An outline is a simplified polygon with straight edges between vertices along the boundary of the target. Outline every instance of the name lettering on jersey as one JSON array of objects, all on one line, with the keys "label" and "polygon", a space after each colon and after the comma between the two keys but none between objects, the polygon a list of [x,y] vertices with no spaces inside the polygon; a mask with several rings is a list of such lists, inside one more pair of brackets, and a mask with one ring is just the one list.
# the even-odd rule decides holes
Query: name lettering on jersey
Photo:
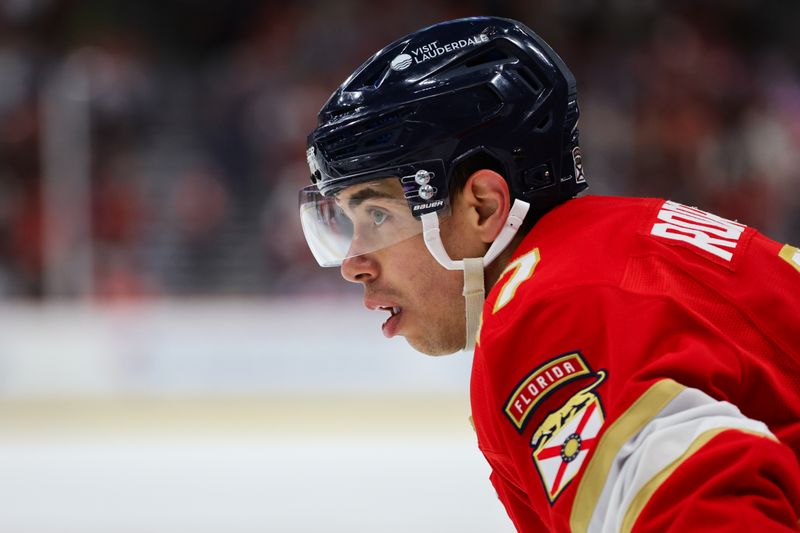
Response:
[{"label": "name lettering on jersey", "polygon": [[529,416],[543,399],[558,388],[578,378],[592,373],[579,351],[561,355],[545,363],[534,370],[524,378],[509,397],[504,408],[504,412],[517,430],[521,432],[524,428]]},{"label": "name lettering on jersey", "polygon": [[660,222],[655,223],[650,233],[655,236],[686,243],[729,262],[733,256],[733,252],[746,226],[700,210],[682,205],[671,201],[666,201],[656,217]]},{"label": "name lettering on jersey", "polygon": [[779,256],[793,267],[800,273],[800,249],[795,247],[788,245],[783,246],[779,253]]}]

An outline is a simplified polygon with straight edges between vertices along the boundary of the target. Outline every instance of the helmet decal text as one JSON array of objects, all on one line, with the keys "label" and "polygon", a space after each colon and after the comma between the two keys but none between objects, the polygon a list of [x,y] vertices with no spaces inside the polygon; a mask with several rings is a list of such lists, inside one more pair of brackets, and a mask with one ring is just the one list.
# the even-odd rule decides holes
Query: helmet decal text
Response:
[{"label": "helmet decal text", "polygon": [[434,41],[411,50],[411,56],[405,53],[399,55],[393,59],[390,65],[393,70],[404,70],[411,65],[412,59],[414,64],[420,64],[437,57],[451,53],[457,50],[489,42],[489,37],[484,32],[465,39],[459,39],[440,46],[439,41]]}]

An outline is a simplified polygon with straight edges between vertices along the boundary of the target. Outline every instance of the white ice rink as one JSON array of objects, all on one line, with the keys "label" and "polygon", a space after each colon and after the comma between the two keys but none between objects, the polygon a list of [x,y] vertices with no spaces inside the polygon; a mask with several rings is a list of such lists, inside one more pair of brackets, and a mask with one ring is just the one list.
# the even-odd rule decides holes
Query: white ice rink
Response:
[{"label": "white ice rink", "polygon": [[488,467],[466,433],[404,435],[396,432],[315,434],[272,436],[265,434],[216,435],[179,433],[160,437],[131,434],[92,434],[88,437],[33,435],[3,436],[0,445],[0,531],[18,533],[183,533],[255,532],[296,533],[446,532],[477,533],[513,531],[487,479]]},{"label": "white ice rink", "polygon": [[513,529],[495,495],[468,421],[470,353],[435,359],[413,353],[401,339],[383,340],[379,326],[385,316],[364,311],[358,298],[304,301],[188,301],[117,307],[82,305],[0,305],[0,533],[449,533],[510,533]]}]

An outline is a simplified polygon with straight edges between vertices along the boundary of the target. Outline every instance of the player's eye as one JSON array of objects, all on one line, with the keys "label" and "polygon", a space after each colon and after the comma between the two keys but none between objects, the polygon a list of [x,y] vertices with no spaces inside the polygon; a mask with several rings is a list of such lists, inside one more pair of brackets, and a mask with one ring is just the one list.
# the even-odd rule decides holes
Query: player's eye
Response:
[{"label": "player's eye", "polygon": [[372,222],[375,226],[379,226],[383,224],[387,220],[389,215],[384,211],[380,209],[372,208],[367,210]]}]

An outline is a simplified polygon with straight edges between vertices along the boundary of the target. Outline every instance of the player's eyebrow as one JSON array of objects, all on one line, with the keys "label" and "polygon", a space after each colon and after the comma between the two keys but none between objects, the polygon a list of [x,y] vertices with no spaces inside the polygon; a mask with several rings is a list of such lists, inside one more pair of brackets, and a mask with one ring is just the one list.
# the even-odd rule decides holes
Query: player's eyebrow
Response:
[{"label": "player's eyebrow", "polygon": [[370,199],[379,198],[393,200],[397,200],[396,196],[387,192],[369,188],[365,188],[353,194],[348,200],[348,206],[352,209],[357,207],[366,200]]}]

